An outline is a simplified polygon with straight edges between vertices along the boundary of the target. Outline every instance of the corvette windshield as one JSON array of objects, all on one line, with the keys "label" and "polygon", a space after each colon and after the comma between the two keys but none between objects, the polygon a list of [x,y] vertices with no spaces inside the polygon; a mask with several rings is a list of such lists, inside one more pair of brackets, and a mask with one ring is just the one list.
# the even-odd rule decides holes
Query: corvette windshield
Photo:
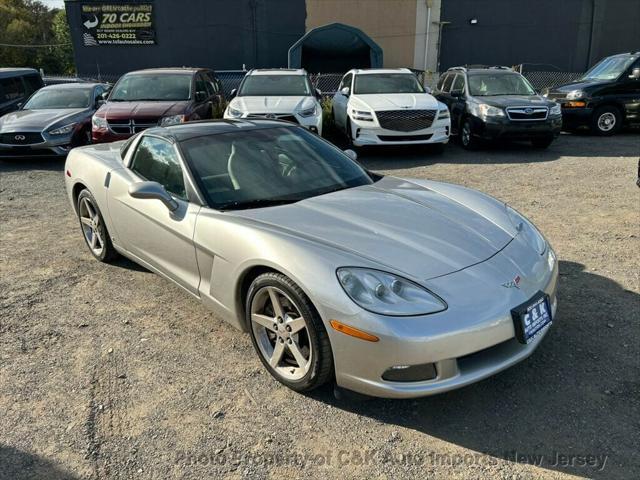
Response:
[{"label": "corvette windshield", "polygon": [[191,87],[191,76],[186,74],[135,74],[126,76],[119,80],[109,98],[110,101],[184,101],[189,100]]},{"label": "corvette windshield", "polygon": [[493,74],[484,73],[480,74],[469,74],[469,91],[471,96],[487,96],[510,95],[523,95],[528,96],[535,95],[535,91],[524,77],[516,73],[509,73]]},{"label": "corvette windshield", "polygon": [[608,57],[599,62],[586,73],[582,79],[583,80],[613,80],[619,77],[635,60],[637,56],[616,56],[612,57]]},{"label": "corvette windshield", "polygon": [[424,93],[424,89],[415,75],[408,73],[392,74],[387,73],[383,74],[364,74],[356,75],[354,89],[354,94],[375,94],[398,93]]},{"label": "corvette windshield", "polygon": [[90,104],[92,89],[87,89],[70,88],[68,89],[43,89],[34,94],[25,105],[24,109],[34,110],[39,109],[65,109],[88,108]]},{"label": "corvette windshield", "polygon": [[294,202],[335,191],[373,183],[366,171],[337,148],[304,129],[297,127],[275,127],[250,131],[234,132],[198,137],[181,142],[180,146],[209,205],[214,208],[224,210],[265,207]]},{"label": "corvette windshield", "polygon": [[244,79],[237,96],[306,96],[311,95],[311,90],[306,76],[302,75],[250,75]]}]

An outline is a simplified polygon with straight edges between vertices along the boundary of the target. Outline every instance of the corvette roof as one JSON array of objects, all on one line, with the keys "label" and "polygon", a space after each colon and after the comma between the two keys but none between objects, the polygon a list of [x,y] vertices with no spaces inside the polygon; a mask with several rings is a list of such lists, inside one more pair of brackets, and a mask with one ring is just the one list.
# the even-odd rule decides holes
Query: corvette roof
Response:
[{"label": "corvette roof", "polygon": [[255,130],[287,126],[292,126],[291,122],[263,119],[256,119],[248,120],[240,119],[236,120],[228,119],[220,119],[218,120],[210,120],[191,122],[183,124],[166,127],[156,127],[146,130],[145,133],[160,135],[174,140],[178,142],[201,136],[212,135],[242,131],[246,132]]}]

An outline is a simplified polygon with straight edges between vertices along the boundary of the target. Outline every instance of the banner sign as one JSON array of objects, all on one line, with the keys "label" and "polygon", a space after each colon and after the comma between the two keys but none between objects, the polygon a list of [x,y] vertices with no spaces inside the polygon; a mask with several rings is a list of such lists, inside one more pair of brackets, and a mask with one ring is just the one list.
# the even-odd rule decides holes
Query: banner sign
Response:
[{"label": "banner sign", "polygon": [[84,46],[115,45],[152,45],[156,43],[153,16],[153,3],[101,4],[90,3],[92,4],[82,4],[81,9],[83,40]]}]

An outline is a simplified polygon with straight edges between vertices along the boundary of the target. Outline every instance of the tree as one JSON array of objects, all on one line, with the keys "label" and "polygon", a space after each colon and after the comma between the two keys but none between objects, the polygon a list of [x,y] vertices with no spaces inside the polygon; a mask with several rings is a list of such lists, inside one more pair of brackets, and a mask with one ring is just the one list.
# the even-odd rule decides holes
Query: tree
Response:
[{"label": "tree", "polygon": [[[48,72],[55,73],[71,73],[73,69],[71,42],[65,12],[58,9],[51,9],[37,0],[0,0],[0,67],[28,67],[41,68]],[[42,45],[57,45],[64,44],[56,47]]]}]

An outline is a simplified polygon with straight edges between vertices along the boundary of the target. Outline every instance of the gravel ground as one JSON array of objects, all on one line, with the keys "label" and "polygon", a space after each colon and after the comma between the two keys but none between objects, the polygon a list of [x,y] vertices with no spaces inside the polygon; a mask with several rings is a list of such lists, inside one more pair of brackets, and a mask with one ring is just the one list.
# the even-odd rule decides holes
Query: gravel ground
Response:
[{"label": "gravel ground", "polygon": [[452,144],[441,156],[419,149],[396,149],[362,153],[361,159],[369,168],[388,174],[450,181],[479,189],[514,205],[542,228],[560,258],[559,314],[549,335],[531,359],[478,384],[439,396],[407,401],[335,397],[331,387],[302,396],[286,389],[264,372],[247,336],[240,335],[167,281],[127,261],[108,266],[94,261],[86,248],[64,193],[62,161],[0,162],[0,479],[35,479],[300,478],[568,478],[572,476],[603,478],[640,478],[637,447],[640,443],[639,347],[640,343],[640,190],[635,185],[640,139],[636,132],[609,138],[564,135],[545,152],[518,145],[469,153]]}]

